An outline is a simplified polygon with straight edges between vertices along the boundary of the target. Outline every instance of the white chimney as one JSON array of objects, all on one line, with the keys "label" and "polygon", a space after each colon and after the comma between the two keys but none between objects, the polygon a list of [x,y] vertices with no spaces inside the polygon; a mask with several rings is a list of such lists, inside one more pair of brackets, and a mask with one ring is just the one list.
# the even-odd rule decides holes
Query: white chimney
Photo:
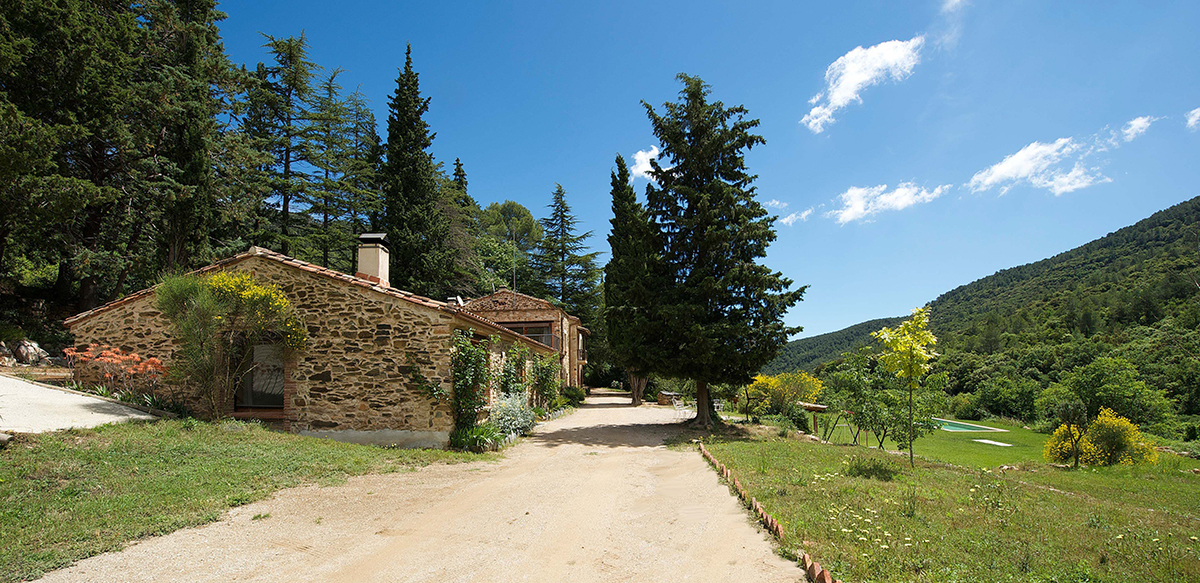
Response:
[{"label": "white chimney", "polygon": [[358,265],[356,277],[368,280],[386,287],[389,286],[389,253],[386,247],[386,233],[365,233],[359,236],[358,257]]}]

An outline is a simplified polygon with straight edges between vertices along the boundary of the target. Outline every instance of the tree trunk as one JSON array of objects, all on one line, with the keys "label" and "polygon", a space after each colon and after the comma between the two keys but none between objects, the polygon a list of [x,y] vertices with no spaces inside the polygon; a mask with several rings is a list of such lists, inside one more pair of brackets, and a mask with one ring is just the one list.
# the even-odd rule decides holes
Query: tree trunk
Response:
[{"label": "tree trunk", "polygon": [[640,406],[643,402],[644,390],[647,384],[647,377],[631,371],[628,373],[631,391],[631,402],[633,406]]},{"label": "tree trunk", "polygon": [[696,407],[697,413],[693,425],[695,428],[712,429],[716,423],[713,418],[712,411],[713,411],[712,400],[707,381],[696,381]]}]

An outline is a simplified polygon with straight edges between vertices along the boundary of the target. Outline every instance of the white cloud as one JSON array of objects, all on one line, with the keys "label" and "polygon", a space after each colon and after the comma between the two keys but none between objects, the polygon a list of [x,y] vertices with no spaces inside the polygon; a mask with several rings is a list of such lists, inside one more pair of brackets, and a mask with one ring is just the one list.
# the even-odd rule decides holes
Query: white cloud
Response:
[{"label": "white cloud", "polygon": [[1071,138],[1061,138],[1052,143],[1033,142],[1014,154],[1007,156],[1000,162],[975,174],[966,186],[974,192],[981,192],[999,186],[1002,195],[1014,186],[1023,182],[1038,188],[1046,188],[1056,196],[1096,184],[1112,181],[1099,173],[1098,169],[1085,167],[1078,159],[1068,172],[1057,166],[1064,158],[1074,155],[1082,146]]},{"label": "white cloud", "polygon": [[780,201],[776,199],[772,199],[764,203],[764,206],[771,208],[775,208],[781,210],[786,208],[789,203]]},{"label": "white cloud", "polygon": [[804,211],[800,212],[794,212],[779,220],[784,225],[789,227],[798,221],[804,222],[808,220],[809,216],[813,213],[814,209],[810,207]]},{"label": "white cloud", "polygon": [[860,92],[889,78],[900,82],[909,76],[920,61],[920,51],[925,41],[924,35],[919,35],[908,41],[893,40],[881,43],[865,49],[859,46],[840,57],[828,67],[825,75],[826,89],[813,97],[809,102],[815,106],[801,120],[813,133],[819,133],[835,121],[833,114],[853,102],[861,102]]},{"label": "white cloud", "polygon": [[966,5],[966,0],[943,0],[941,8],[941,12],[946,13],[955,12]]},{"label": "white cloud", "polygon": [[1147,131],[1151,124],[1162,118],[1147,116],[1141,116],[1131,120],[1122,128],[1122,135],[1125,142],[1130,142]]},{"label": "white cloud", "polygon": [[1197,108],[1190,111],[1186,114],[1186,127],[1190,130],[1195,131],[1200,128],[1200,108]]},{"label": "white cloud", "polygon": [[640,150],[633,155],[634,163],[630,170],[631,178],[642,177],[642,178],[651,179],[649,172],[652,170],[650,162],[658,157],[659,153],[659,148],[655,145],[649,150]]},{"label": "white cloud", "polygon": [[920,203],[929,203],[949,191],[952,185],[941,185],[930,191],[911,182],[906,182],[889,191],[886,184],[872,187],[851,187],[837,198],[842,207],[825,214],[841,224],[865,219],[880,212],[891,210],[901,210]]}]

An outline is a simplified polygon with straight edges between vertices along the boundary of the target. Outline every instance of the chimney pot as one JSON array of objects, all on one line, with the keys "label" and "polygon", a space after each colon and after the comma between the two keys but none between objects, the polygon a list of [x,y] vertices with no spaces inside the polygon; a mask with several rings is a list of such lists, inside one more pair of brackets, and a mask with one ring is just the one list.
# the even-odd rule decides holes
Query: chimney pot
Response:
[{"label": "chimney pot", "polygon": [[386,246],[386,233],[365,233],[359,236],[357,277],[362,278],[386,287],[390,287],[389,276],[389,253]]}]

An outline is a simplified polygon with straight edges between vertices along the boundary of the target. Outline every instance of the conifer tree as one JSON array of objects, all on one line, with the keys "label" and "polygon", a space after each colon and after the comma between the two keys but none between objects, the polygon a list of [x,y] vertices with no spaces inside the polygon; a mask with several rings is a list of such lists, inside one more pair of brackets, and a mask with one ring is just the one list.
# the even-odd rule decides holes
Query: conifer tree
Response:
[{"label": "conifer tree", "polygon": [[331,254],[350,245],[351,235],[342,220],[349,208],[346,172],[351,156],[353,121],[349,107],[341,95],[341,87],[337,82],[337,76],[342,73],[342,69],[334,69],[321,82],[314,96],[311,115],[313,148],[310,159],[316,171],[310,189],[301,199],[307,204],[306,212],[316,226],[314,232],[308,235],[309,243],[322,266],[331,267]]},{"label": "conifer tree", "polygon": [[465,194],[467,191],[467,181],[466,174],[460,159],[456,157],[454,167],[453,179],[458,188]]},{"label": "conifer tree", "polygon": [[444,283],[454,264],[453,252],[447,244],[450,225],[442,210],[432,155],[428,151],[434,136],[423,116],[429,109],[429,99],[420,97],[419,76],[412,68],[411,45],[406,50],[405,64],[397,79],[397,87],[389,103],[388,133],[385,151],[386,158],[381,171],[385,212],[384,222],[391,246],[391,274],[393,286],[420,294],[441,298],[446,287]]},{"label": "conifer tree", "polygon": [[612,227],[608,240],[612,254],[604,270],[604,315],[607,343],[613,358],[628,373],[633,405],[640,405],[648,376],[653,366],[653,355],[657,340],[653,310],[655,300],[653,241],[646,211],[638,201],[631,183],[630,173],[623,157],[616,155],[616,170],[611,173]]},{"label": "conifer tree", "polygon": [[711,427],[714,423],[709,383],[747,384],[753,374],[773,358],[788,336],[800,329],[785,326],[782,320],[787,309],[802,299],[805,287],[789,291],[792,281],[758,263],[775,237],[772,218],[755,199],[754,176],[747,171],[743,152],[766,141],[750,131],[760,122],[746,119],[747,109],[707,101],[711,89],[699,78],[681,74],[677,77],[684,85],[678,101],[664,104],[664,114],[658,114],[650,104],[643,102],[669,168],[652,159],[650,175],[654,183],[647,186],[648,209],[662,263],[662,280],[654,280],[661,290],[657,320],[665,327],[660,339],[662,351],[655,368],[664,373],[695,380],[697,391],[697,426]]},{"label": "conifer tree", "polygon": [[[377,131],[376,120],[368,101],[359,89],[348,96],[346,103],[351,118],[350,153],[345,170],[345,186],[348,197],[348,210],[353,233],[376,232],[382,229],[383,205],[378,173],[382,163],[383,145]],[[354,250],[350,249],[349,270],[353,271],[355,267]]]},{"label": "conifer tree", "polygon": [[569,313],[579,317],[586,323],[595,316],[594,311],[598,301],[598,287],[600,272],[595,263],[596,253],[585,253],[587,246],[585,241],[593,234],[589,231],[581,234],[576,234],[578,221],[565,200],[566,192],[561,184],[556,184],[552,201],[548,206],[551,215],[538,221],[542,228],[543,236],[534,255],[534,266],[542,276],[543,296],[556,302]]},{"label": "conifer tree", "polygon": [[285,255],[292,252],[294,233],[291,222],[291,203],[302,196],[310,185],[310,176],[301,170],[302,165],[313,163],[314,148],[312,142],[311,103],[314,93],[312,80],[319,66],[308,60],[308,44],[303,31],[298,37],[278,38],[263,34],[267,41],[265,45],[274,58],[274,65],[259,68],[264,87],[257,95],[262,101],[259,105],[262,116],[260,130],[265,149],[275,157],[270,167],[271,194],[279,206],[279,248]]}]

